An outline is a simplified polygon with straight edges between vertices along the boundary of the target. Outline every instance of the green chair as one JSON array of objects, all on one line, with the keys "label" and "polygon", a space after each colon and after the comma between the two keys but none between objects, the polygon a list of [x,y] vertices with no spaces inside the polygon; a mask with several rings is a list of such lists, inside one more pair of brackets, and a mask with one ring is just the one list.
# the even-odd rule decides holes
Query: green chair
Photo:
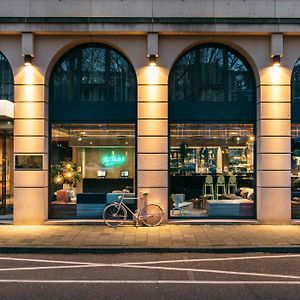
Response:
[{"label": "green chair", "polygon": [[225,177],[223,175],[219,175],[217,179],[216,190],[216,197],[218,200],[221,195],[221,198],[223,194],[226,194],[226,192]]},{"label": "green chair", "polygon": [[232,175],[229,177],[228,186],[227,184],[228,194],[235,194],[235,193],[237,190],[237,185],[236,176]]},{"label": "green chair", "polygon": [[207,175],[205,179],[205,182],[203,186],[203,194],[205,197],[209,198],[211,197],[214,201],[214,192],[213,177],[211,175]]}]

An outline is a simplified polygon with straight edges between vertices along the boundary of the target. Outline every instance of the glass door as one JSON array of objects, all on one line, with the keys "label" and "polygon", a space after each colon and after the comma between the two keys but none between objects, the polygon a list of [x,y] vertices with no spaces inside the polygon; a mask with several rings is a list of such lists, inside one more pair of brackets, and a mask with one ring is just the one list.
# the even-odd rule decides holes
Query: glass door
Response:
[{"label": "glass door", "polygon": [[13,215],[13,134],[12,129],[8,129],[0,129],[0,219],[12,219]]}]

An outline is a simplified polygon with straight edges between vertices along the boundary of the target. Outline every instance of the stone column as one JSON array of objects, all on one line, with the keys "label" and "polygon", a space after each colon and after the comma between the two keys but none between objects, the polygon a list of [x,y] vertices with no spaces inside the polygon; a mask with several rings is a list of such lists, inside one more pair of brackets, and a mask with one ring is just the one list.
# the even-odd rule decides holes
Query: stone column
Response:
[{"label": "stone column", "polygon": [[272,66],[265,69],[261,75],[261,85],[258,87],[261,95],[258,105],[257,132],[257,212],[258,220],[265,224],[288,224],[291,220],[291,200],[290,155],[290,133],[291,129],[290,112],[290,81],[285,69],[281,67]]},{"label": "stone column", "polygon": [[14,224],[19,225],[26,225],[43,224],[48,217],[48,123],[46,99],[47,89],[44,83],[44,78],[34,66],[21,66],[17,72],[15,79],[15,110],[14,133],[14,155],[43,155],[43,169],[38,171],[20,170],[14,170]]},{"label": "stone column", "polygon": [[137,150],[138,190],[144,192],[148,192],[148,203],[156,203],[162,206],[165,212],[166,220],[168,215],[168,105],[167,101],[168,93],[167,77],[164,73],[163,69],[157,66],[148,66],[140,73],[138,80],[138,113]]}]

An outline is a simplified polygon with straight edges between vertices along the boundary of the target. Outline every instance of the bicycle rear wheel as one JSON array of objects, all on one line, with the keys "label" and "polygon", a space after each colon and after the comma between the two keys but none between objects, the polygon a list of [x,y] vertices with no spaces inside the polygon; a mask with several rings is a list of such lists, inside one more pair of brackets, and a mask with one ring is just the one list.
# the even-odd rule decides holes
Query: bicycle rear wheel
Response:
[{"label": "bicycle rear wheel", "polygon": [[127,217],[127,212],[124,207],[118,204],[114,204],[114,203],[109,205],[104,209],[103,214],[103,219],[108,226],[115,228],[123,224],[124,221]]},{"label": "bicycle rear wheel", "polygon": [[160,225],[163,220],[164,214],[163,210],[159,205],[153,204],[149,204],[143,208],[140,215],[142,220],[145,225],[150,226],[156,226]]}]

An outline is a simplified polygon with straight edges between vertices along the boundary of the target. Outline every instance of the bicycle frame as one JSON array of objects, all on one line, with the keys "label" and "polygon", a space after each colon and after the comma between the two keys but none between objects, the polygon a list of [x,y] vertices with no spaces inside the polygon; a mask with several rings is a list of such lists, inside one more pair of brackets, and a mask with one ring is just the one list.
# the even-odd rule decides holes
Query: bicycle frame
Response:
[{"label": "bicycle frame", "polygon": [[[137,200],[137,203],[140,198],[139,197],[135,197],[125,198],[126,192],[122,192],[124,193],[120,196],[119,195],[120,201],[121,202],[114,202],[114,204],[119,206],[119,210],[122,205],[127,211],[128,211],[138,220],[142,219],[140,213],[145,206],[144,204],[143,207],[139,208],[138,207],[136,212],[134,212],[124,203],[124,199],[131,200]],[[149,193],[140,193],[142,192],[138,193],[141,194],[142,198]]]}]

